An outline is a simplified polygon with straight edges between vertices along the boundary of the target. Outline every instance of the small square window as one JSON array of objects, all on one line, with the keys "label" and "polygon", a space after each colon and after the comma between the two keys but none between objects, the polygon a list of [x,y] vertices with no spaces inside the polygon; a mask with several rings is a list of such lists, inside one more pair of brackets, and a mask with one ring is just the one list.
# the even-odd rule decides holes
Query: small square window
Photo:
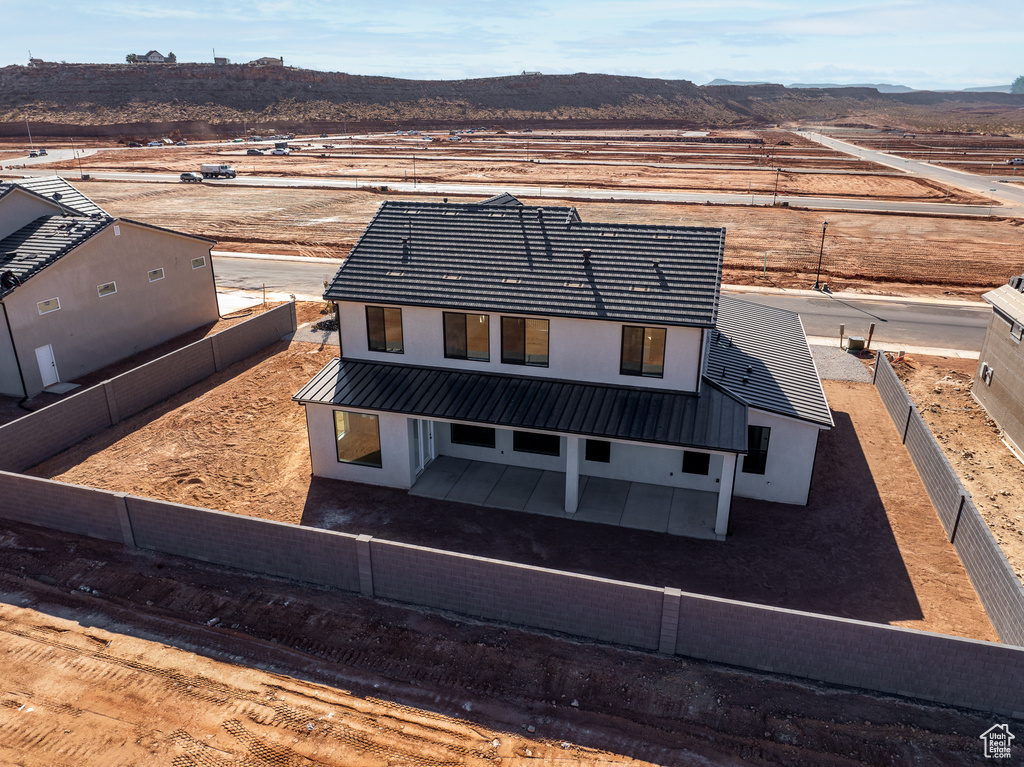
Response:
[{"label": "small square window", "polygon": [[748,425],[748,453],[743,459],[741,472],[764,475],[766,471],[766,465],[770,435],[770,427]]},{"label": "small square window", "polygon": [[1011,327],[1010,334],[1012,339],[1018,342],[1022,341],[1022,336],[1024,336],[1024,326],[1022,323],[1014,321]]},{"label": "small square window", "polygon": [[116,283],[114,282],[109,282],[97,286],[98,297],[102,297],[113,294],[117,292]]},{"label": "small square window", "polygon": [[691,451],[684,451],[683,455],[682,470],[685,473],[701,475],[709,475],[710,454],[706,453]]},{"label": "small square window", "polygon": [[164,279],[165,276],[163,268],[159,268],[152,270],[147,273],[149,281],[152,282]]},{"label": "small square window", "polygon": [[42,301],[37,303],[37,308],[40,315],[55,311],[60,309],[59,297]]},{"label": "small square window", "polygon": [[192,269],[196,269],[204,267],[206,265],[206,261],[205,257],[199,257],[191,259],[191,265]]},{"label": "small square window", "polygon": [[610,463],[610,449],[611,443],[604,440],[587,439],[585,446],[585,460],[595,462]]},{"label": "small square window", "polygon": [[366,306],[366,312],[368,343],[368,350],[377,352],[404,353],[401,308]]},{"label": "small square window", "polygon": [[523,452],[554,456],[560,455],[560,436],[552,434],[541,434],[530,432],[513,431],[513,450],[517,452]]}]

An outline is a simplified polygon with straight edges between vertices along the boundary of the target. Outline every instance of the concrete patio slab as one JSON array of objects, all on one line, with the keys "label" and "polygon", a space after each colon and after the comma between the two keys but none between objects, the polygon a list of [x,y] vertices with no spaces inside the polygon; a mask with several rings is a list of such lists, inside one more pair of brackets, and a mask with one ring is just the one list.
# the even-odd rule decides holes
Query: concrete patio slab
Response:
[{"label": "concrete patio slab", "polygon": [[463,502],[478,505],[484,504],[505,471],[507,467],[497,464],[478,462],[473,461],[468,466],[445,497],[449,500]]},{"label": "concrete patio slab", "polygon": [[624,527],[664,532],[668,529],[674,489],[670,487],[634,482],[630,486],[620,524]]},{"label": "concrete patio slab", "polygon": [[714,530],[717,513],[717,494],[676,488],[673,492],[671,511],[667,532],[674,535],[713,540],[719,539]]},{"label": "concrete patio slab", "polygon": [[541,469],[534,469],[512,466],[508,466],[487,498],[485,505],[499,508],[522,511],[526,506],[543,473]]},{"label": "concrete patio slab", "polygon": [[472,462],[468,460],[439,455],[421,475],[409,492],[415,495],[441,499],[445,499],[459,479]]},{"label": "concrete patio slab", "polygon": [[558,472],[544,471],[523,511],[530,513],[559,517],[566,516],[565,507],[565,475]]}]

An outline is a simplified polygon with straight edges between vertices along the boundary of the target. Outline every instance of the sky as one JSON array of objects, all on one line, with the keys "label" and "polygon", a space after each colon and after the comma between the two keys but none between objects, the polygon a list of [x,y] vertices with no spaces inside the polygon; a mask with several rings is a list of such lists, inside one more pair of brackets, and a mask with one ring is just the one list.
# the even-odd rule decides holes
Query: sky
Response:
[{"label": "sky", "polygon": [[179,62],[212,62],[214,51],[238,64],[263,56],[283,57],[286,65],[310,69],[405,78],[454,80],[517,74],[525,70],[552,74],[586,72],[688,80],[700,85],[717,78],[781,83],[898,84],[924,90],[1007,85],[1024,72],[1024,2],[1020,0],[890,0],[886,1],[794,0],[385,0],[350,2],[339,0],[164,0],[61,0],[0,0],[0,66],[27,63],[29,56],[72,63],[121,63],[127,53],[174,52]]}]

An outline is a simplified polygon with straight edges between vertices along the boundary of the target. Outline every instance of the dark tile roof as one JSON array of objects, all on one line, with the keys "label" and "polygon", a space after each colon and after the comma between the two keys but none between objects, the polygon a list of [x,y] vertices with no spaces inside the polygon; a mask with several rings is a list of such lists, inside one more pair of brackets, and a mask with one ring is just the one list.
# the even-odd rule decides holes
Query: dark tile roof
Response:
[{"label": "dark tile roof", "polygon": [[671,391],[592,384],[578,382],[339,359],[335,358],[293,397],[299,401],[514,428],[677,446],[736,452],[746,452],[747,409],[744,404],[712,384],[703,385],[701,395]]},{"label": "dark tile roof", "polygon": [[489,198],[482,201],[478,204],[484,205],[499,206],[506,206],[521,207],[523,204],[514,196],[506,192]]},{"label": "dark tile roof", "polygon": [[64,209],[87,216],[98,215],[105,217],[109,214],[81,192],[61,177],[55,176],[26,178],[12,181],[20,187],[27,189],[51,200],[55,192],[60,194],[61,198],[58,202]]},{"label": "dark tile roof", "polygon": [[[0,241],[0,276],[10,272],[22,283],[63,256],[110,224],[113,219],[78,216],[52,215],[39,217]],[[9,284],[6,279],[0,286],[0,298],[16,287],[3,287]]]},{"label": "dark tile roof", "polygon": [[575,208],[387,201],[380,207],[324,294],[327,300],[374,302],[688,326],[712,327],[716,319],[725,233],[721,228],[581,223]]},{"label": "dark tile roof", "polygon": [[1013,321],[1024,324],[1024,292],[1010,285],[1004,285],[982,295],[983,299],[997,310]]},{"label": "dark tile roof", "polygon": [[744,301],[730,296],[722,296],[718,316],[717,330],[710,332],[709,353],[706,377],[753,407],[826,426],[833,426],[833,421],[799,315],[793,312]]}]

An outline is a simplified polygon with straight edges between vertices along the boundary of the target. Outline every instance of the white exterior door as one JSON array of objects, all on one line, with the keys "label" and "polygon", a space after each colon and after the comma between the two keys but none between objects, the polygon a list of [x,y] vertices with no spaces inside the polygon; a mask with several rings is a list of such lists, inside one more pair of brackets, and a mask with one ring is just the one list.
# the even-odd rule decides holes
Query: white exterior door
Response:
[{"label": "white exterior door", "polygon": [[433,422],[422,420],[414,420],[415,456],[415,474],[418,475],[434,457],[433,450]]},{"label": "white exterior door", "polygon": [[59,382],[59,378],[51,345],[48,344],[44,346],[36,348],[35,352],[44,388]]}]

